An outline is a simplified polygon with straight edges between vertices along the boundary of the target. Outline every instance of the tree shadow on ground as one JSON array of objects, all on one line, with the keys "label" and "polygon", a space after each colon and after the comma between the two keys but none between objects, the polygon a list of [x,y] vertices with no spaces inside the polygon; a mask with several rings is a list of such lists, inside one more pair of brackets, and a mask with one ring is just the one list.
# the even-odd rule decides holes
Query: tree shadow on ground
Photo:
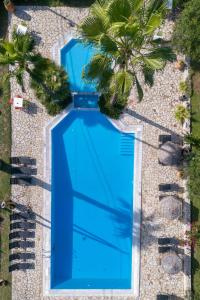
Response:
[{"label": "tree shadow on ground", "polygon": [[180,139],[180,135],[176,132],[160,124],[159,124],[152,120],[146,117],[141,115],[135,111],[132,110],[128,108],[125,109],[125,113],[126,113],[135,118],[136,119],[137,119],[152,126],[157,128],[163,131],[173,135],[175,138],[176,136],[178,140]]}]

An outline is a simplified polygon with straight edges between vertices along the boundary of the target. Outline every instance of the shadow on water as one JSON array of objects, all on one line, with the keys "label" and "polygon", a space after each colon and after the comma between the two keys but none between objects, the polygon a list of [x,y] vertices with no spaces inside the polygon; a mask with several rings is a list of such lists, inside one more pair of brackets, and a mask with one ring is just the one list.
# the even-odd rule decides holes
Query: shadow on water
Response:
[{"label": "shadow on water", "polygon": [[[54,187],[52,190],[52,196],[51,219],[52,224],[51,237],[51,251],[52,255],[51,260],[51,285],[52,287],[62,283],[66,280],[72,278],[72,274],[73,238],[73,200],[71,178],[69,171],[68,163],[65,151],[64,141],[63,138],[64,128],[60,128],[63,129],[57,135],[57,130],[52,130],[52,158],[53,162],[52,169],[52,186]],[[62,176],[57,176],[57,174],[62,174]],[[60,266],[64,266],[61,270]]]}]

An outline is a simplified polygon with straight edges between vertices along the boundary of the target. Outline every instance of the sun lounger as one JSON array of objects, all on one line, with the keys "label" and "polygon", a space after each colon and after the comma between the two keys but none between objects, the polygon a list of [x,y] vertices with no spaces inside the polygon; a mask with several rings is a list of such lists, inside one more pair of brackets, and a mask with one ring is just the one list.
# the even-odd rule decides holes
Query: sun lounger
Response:
[{"label": "sun lounger", "polygon": [[167,295],[163,295],[159,294],[161,295],[157,295],[157,300],[170,300],[169,296]]},{"label": "sun lounger", "polygon": [[17,229],[34,229],[36,228],[36,224],[34,223],[27,222],[23,221],[25,222],[17,222],[10,224],[10,230]]},{"label": "sun lounger", "polygon": [[12,174],[20,174],[33,175],[37,175],[37,170],[36,168],[24,167],[12,167]]},{"label": "sun lounger", "polygon": [[10,240],[13,239],[20,238],[24,239],[29,238],[35,238],[35,232],[33,231],[16,231],[18,232],[14,231],[16,232],[12,232],[9,234],[9,238]]},{"label": "sun lounger", "polygon": [[159,184],[159,191],[166,192],[167,191],[171,191],[171,186],[173,185],[169,184]]},{"label": "sun lounger", "polygon": [[25,186],[30,185],[31,185],[32,181],[32,178],[27,176],[28,177],[23,176],[25,177],[18,177],[10,178],[10,184],[27,185]]},{"label": "sun lounger", "polygon": [[163,247],[158,247],[158,252],[161,253],[166,253],[172,251],[174,251],[174,247],[168,246],[161,246]]},{"label": "sun lounger", "polygon": [[172,136],[170,135],[159,135],[159,142],[163,144],[164,143],[172,140]]},{"label": "sun lounger", "polygon": [[22,260],[31,259],[35,259],[35,253],[32,252],[20,253],[21,252],[17,253],[10,254],[9,259],[10,261],[15,260]]},{"label": "sun lounger", "polygon": [[184,188],[179,186],[178,184],[174,183],[170,184],[159,184],[159,191],[162,192],[180,192],[180,193],[184,192]]},{"label": "sun lounger", "polygon": [[15,213],[11,215],[10,216],[10,221],[16,221],[21,220],[19,221],[30,220],[35,220],[36,217],[34,213],[33,212],[27,213],[29,212],[21,212],[19,213]]},{"label": "sun lounger", "polygon": [[22,156],[20,157],[11,157],[10,159],[10,163],[12,164],[21,165],[19,164],[28,165],[36,165],[36,159],[30,157]]},{"label": "sun lounger", "polygon": [[34,248],[35,246],[35,242],[33,241],[13,241],[15,242],[11,242],[9,245],[9,249],[18,248]]},{"label": "sun lounger", "polygon": [[160,245],[164,245],[173,244],[173,245],[178,243],[177,240],[178,239],[173,238],[169,238],[161,237],[163,238],[158,238],[158,244]]},{"label": "sun lounger", "polygon": [[18,263],[14,264],[10,266],[9,267],[9,272],[20,270],[25,270],[23,271],[28,270],[35,269],[35,264],[33,263]]}]

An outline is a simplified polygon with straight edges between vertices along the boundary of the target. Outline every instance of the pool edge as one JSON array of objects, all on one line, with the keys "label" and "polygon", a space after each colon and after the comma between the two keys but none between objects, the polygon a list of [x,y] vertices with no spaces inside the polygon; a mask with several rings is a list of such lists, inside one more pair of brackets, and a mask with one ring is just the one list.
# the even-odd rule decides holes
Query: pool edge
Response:
[{"label": "pool edge", "polygon": [[[142,143],[141,139],[143,126],[141,125],[130,126],[126,124],[121,120],[114,120],[107,117],[107,118],[112,125],[121,132],[135,133],[134,154],[135,152],[133,173],[138,175],[133,177],[134,178],[133,199],[134,199],[133,206],[133,212],[134,220],[133,225],[135,234],[134,245],[132,248],[132,288],[125,290],[109,290],[105,289],[101,290],[68,290],[64,289],[62,290],[50,289],[50,275],[51,239],[51,232],[49,228],[43,227],[43,247],[42,251],[43,263],[43,295],[46,296],[65,296],[64,295],[73,297],[82,296],[122,296],[133,296],[137,299],[139,297],[140,283],[140,235],[141,213],[141,179],[142,157]],[[51,130],[67,116],[73,108],[71,104],[70,106],[50,121],[44,129],[44,139],[45,143],[44,152],[44,174],[47,182],[51,187],[51,137],[50,139]],[[51,192],[44,189],[43,194],[44,192],[43,216],[47,219],[51,220]],[[134,273],[133,270],[133,265],[134,267]]]}]

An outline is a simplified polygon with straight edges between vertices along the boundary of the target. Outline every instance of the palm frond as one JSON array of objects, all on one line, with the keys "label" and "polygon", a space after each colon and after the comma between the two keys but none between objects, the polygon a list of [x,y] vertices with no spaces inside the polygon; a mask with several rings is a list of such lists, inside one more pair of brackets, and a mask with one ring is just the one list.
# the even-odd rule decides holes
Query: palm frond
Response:
[{"label": "palm frond", "polygon": [[143,76],[144,74],[145,83],[151,87],[153,86],[154,80],[154,76],[155,70],[148,68],[145,66],[142,68]]},{"label": "palm frond", "polygon": [[131,89],[133,85],[134,80],[133,75],[128,72],[123,70],[118,70],[113,76],[110,87],[112,92],[114,93],[118,93],[120,95],[124,95],[124,94],[128,95],[129,94]]},{"label": "palm frond", "polygon": [[90,62],[85,68],[83,74],[83,76],[85,79],[94,80],[100,77],[105,71],[106,70],[110,68],[111,61],[110,58],[102,54],[97,54],[93,56]]},{"label": "palm frond", "polygon": [[163,20],[162,15],[157,13],[158,14],[152,14],[148,21],[146,25],[145,32],[145,34],[149,35],[151,34],[161,25],[162,21]]},{"label": "palm frond", "polygon": [[144,63],[146,67],[151,69],[154,70],[159,70],[163,69],[165,65],[165,61],[162,60],[164,59],[144,56],[143,59]]},{"label": "palm frond", "polygon": [[144,0],[130,0],[131,5],[132,9],[134,12],[138,12],[138,10],[140,10],[144,5]]},{"label": "palm frond", "polygon": [[135,80],[138,96],[140,102],[143,98],[143,91],[139,81],[136,75],[135,76]]},{"label": "palm frond", "polygon": [[102,34],[107,32],[107,27],[104,26],[104,24],[100,18],[90,15],[92,16],[88,16],[83,22],[80,27],[81,33],[82,36],[88,40],[94,42],[94,41],[98,41]]},{"label": "palm frond", "polygon": [[108,2],[107,11],[107,12],[110,18],[111,23],[116,22],[122,22],[128,19],[131,15],[131,5],[129,0],[111,0]]},{"label": "palm frond", "polygon": [[158,47],[160,48],[156,48],[151,51],[148,55],[149,57],[154,58],[160,58],[164,61],[171,61],[171,62],[175,60],[176,59],[176,55],[175,54],[170,47]]},{"label": "palm frond", "polygon": [[116,42],[107,35],[102,35],[99,41],[101,49],[105,52],[112,53],[117,51],[118,49]]}]

